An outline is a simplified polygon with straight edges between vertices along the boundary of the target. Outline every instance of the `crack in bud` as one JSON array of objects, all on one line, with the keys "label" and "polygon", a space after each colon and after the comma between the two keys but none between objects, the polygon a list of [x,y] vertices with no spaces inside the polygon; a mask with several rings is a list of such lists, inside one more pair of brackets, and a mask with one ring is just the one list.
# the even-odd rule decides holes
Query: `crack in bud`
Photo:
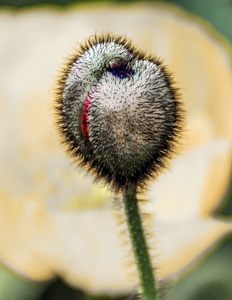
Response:
[{"label": "crack in bud", "polygon": [[134,75],[134,71],[126,66],[123,62],[116,62],[112,64],[112,66],[107,70],[111,73],[116,77],[120,78],[121,79],[128,78]]},{"label": "crack in bud", "polygon": [[89,126],[88,128],[89,123],[89,119],[88,112],[90,107],[91,101],[92,99],[90,94],[87,98],[85,103],[84,106],[82,118],[82,131],[84,135],[84,136],[89,142]]},{"label": "crack in bud", "polygon": [[119,36],[107,35],[90,37],[77,51],[67,62],[58,80],[58,86],[56,96],[56,105],[57,125],[68,151],[79,166],[86,167],[90,173],[94,174],[96,179],[104,179],[116,192],[126,187],[135,186],[143,188],[148,179],[153,178],[160,173],[162,169],[166,167],[176,150],[176,146],[181,135],[183,120],[183,110],[179,95],[170,74],[159,58],[147,55],[140,51],[136,50],[126,38]]},{"label": "crack in bud", "polygon": [[89,111],[91,103],[93,99],[94,92],[96,91],[96,87],[94,87],[87,97],[84,103],[83,108],[82,121],[81,125],[82,131],[83,134],[85,139],[89,142]]}]

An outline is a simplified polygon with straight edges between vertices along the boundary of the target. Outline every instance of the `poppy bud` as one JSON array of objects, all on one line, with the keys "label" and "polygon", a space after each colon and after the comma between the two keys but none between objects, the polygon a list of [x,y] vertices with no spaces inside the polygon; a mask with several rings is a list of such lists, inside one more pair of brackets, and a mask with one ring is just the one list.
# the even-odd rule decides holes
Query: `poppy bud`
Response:
[{"label": "poppy bud", "polygon": [[182,126],[182,106],[176,89],[173,85],[172,77],[159,58],[147,55],[135,49],[125,37],[109,35],[95,36],[89,38],[66,63],[58,80],[58,86],[56,94],[56,111],[58,127],[68,151],[78,165],[86,167],[98,179],[102,177],[114,190],[118,191],[126,187],[143,187],[146,181],[159,173],[170,159],[175,150],[175,144],[179,137]]}]

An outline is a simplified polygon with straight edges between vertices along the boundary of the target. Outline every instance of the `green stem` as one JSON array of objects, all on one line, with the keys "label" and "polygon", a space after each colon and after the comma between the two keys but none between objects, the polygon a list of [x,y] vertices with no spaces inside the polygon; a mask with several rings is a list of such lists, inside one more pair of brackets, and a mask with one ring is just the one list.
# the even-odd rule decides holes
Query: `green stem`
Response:
[{"label": "green stem", "polygon": [[123,194],[123,199],[127,221],[131,240],[132,245],[137,265],[141,287],[142,293],[142,300],[158,300],[155,278],[154,277],[153,269],[147,246],[143,227],[138,205],[138,201],[136,193],[136,189],[124,189]]}]

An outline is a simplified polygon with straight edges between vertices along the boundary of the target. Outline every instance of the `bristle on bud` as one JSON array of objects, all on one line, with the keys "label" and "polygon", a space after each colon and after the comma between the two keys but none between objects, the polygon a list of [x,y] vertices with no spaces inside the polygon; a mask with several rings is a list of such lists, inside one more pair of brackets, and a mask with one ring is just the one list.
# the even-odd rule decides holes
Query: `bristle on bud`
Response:
[{"label": "bristle on bud", "polygon": [[135,186],[143,189],[148,179],[153,178],[159,174],[161,170],[167,166],[175,151],[182,129],[183,110],[178,92],[174,85],[172,77],[159,58],[147,55],[135,49],[125,37],[108,34],[99,36],[95,35],[86,40],[66,62],[59,76],[57,85],[55,106],[56,116],[56,124],[69,153],[78,165],[84,167],[98,179],[104,179],[115,191],[119,191],[126,187]]}]

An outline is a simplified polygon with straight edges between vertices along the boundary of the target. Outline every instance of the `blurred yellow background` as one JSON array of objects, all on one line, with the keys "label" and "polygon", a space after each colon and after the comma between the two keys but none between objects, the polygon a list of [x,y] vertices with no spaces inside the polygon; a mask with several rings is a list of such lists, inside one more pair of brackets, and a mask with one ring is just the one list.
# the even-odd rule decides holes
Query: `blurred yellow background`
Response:
[{"label": "blurred yellow background", "polygon": [[[125,298],[124,294],[133,292],[125,274],[121,275],[123,262],[121,248],[115,244],[108,228],[114,227],[109,203],[112,196],[104,187],[94,185],[91,178],[73,167],[63,151],[53,124],[52,100],[56,76],[60,66],[76,44],[95,32],[108,31],[127,35],[137,47],[149,52],[155,52],[164,59],[181,89],[187,112],[187,129],[181,158],[176,160],[170,173],[163,175],[151,188],[148,194],[154,206],[148,209],[155,214],[154,229],[157,233],[158,252],[162,250],[158,262],[161,266],[160,277],[169,283],[167,289],[171,298],[186,300],[232,300],[232,249],[231,234],[232,194],[230,185],[232,124],[231,17],[232,4],[228,1],[211,1],[200,5],[193,1],[138,1],[95,3],[77,3],[69,1],[0,1],[0,63],[1,67],[0,98],[0,134],[1,138],[0,163],[0,256],[3,266],[0,272],[0,300],[88,299],[90,291],[107,291],[105,297]],[[205,253],[219,241],[223,241],[216,250]],[[44,283],[31,283],[30,278],[37,280],[51,280]],[[8,270],[7,266],[19,273],[21,277]],[[102,213],[101,209],[106,203],[107,209]],[[187,9],[194,14],[180,9]]]}]

